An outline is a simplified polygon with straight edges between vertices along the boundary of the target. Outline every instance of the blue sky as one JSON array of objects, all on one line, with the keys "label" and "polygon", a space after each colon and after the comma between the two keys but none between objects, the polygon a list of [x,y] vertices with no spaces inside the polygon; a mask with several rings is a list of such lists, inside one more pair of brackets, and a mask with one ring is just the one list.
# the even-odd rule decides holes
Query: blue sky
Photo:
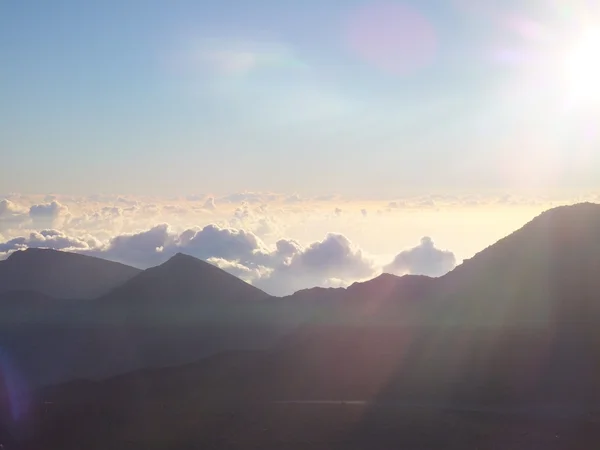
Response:
[{"label": "blue sky", "polygon": [[[160,195],[254,191],[297,192],[309,195],[337,193],[353,197],[391,197],[410,192],[596,188],[599,178],[598,137],[593,126],[600,98],[600,90],[589,73],[599,69],[591,63],[600,45],[582,46],[584,30],[600,28],[600,17],[591,2],[519,1],[424,0],[420,1],[265,0],[261,1],[53,1],[6,0],[0,4],[0,152],[3,167],[0,192],[92,194],[97,192]],[[579,48],[587,49],[575,65],[570,57]],[[585,87],[575,96],[575,85]]]}]

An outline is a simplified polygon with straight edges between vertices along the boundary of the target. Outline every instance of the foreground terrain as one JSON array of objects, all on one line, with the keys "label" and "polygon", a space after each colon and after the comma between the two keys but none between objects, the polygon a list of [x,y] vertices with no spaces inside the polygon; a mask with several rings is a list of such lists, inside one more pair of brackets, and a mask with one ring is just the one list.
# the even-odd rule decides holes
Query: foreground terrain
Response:
[{"label": "foreground terrain", "polygon": [[[0,268],[0,306],[0,449],[101,449],[286,448],[331,449],[341,448],[476,449],[591,449],[600,444],[600,205],[584,204],[550,210],[440,278],[386,275],[342,289],[309,289],[284,298],[273,297],[203,261],[179,254],[160,266],[142,271],[79,255],[41,250],[14,253]],[[53,265],[49,276],[43,272],[47,264]]]}]

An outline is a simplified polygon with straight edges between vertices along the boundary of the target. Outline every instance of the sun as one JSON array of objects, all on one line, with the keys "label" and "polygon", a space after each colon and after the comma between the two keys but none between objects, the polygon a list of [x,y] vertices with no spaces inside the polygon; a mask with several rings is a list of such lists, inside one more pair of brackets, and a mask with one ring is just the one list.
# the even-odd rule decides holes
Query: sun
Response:
[{"label": "sun", "polygon": [[600,28],[588,28],[581,35],[567,54],[565,60],[565,75],[569,96],[572,102],[580,104],[600,103]]}]

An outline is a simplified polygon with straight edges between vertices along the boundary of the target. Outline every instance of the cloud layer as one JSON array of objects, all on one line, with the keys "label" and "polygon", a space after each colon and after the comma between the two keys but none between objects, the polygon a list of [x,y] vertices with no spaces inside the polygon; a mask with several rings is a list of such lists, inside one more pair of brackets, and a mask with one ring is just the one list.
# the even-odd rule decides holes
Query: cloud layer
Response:
[{"label": "cloud layer", "polygon": [[[224,195],[202,194],[167,198],[94,195],[85,197],[53,195],[30,196],[11,194],[0,200],[0,260],[12,252],[30,247],[40,247],[79,252],[145,268],[162,263],[179,251],[207,261],[274,294],[286,294],[300,289],[318,286],[343,286],[375,276],[383,271],[400,275],[407,274],[442,275],[456,266],[457,257],[453,252],[437,248],[428,236],[412,247],[425,228],[454,246],[462,257],[468,257],[522,225],[534,215],[529,208],[537,208],[536,213],[553,206],[539,200],[521,199],[505,195],[494,198],[475,196],[457,197],[436,195],[375,200],[350,200],[334,195],[308,198],[298,195],[252,192],[241,192]],[[494,218],[493,208],[500,208],[504,229],[494,231],[490,223]],[[470,220],[456,227],[457,208],[468,209]],[[480,230],[491,229],[490,239],[478,237]],[[515,215],[513,221],[512,211],[521,211],[523,219]],[[465,240],[464,235],[475,236]]]},{"label": "cloud layer", "polygon": [[[374,276],[377,272],[376,266],[362,251],[343,235],[330,233],[321,241],[317,241],[306,247],[291,239],[280,239],[274,247],[269,247],[254,233],[242,229],[226,228],[211,224],[202,228],[188,229],[180,233],[173,232],[167,224],[161,224],[140,233],[119,235],[111,239],[108,244],[96,248],[84,247],[75,239],[71,250],[144,268],[160,264],[179,251],[210,262],[225,270],[274,294],[282,295],[313,286],[339,286]],[[22,249],[28,242],[20,240],[6,250]],[[67,242],[61,242],[61,250],[68,247]]]},{"label": "cloud layer", "polygon": [[[188,229],[180,233],[174,232],[168,224],[160,224],[142,232],[115,236],[105,244],[90,236],[86,238],[71,237],[60,231],[49,229],[12,239],[0,244],[0,254],[7,255],[11,252],[28,248],[48,248],[71,251],[116,261],[142,268],[146,268],[160,264],[178,252],[182,252],[207,261],[275,295],[286,295],[301,289],[317,286],[328,287],[345,286],[353,282],[371,278],[382,271],[369,256],[342,234],[328,233],[324,239],[305,246],[292,239],[279,239],[273,247],[268,246],[254,233],[241,229],[227,228],[212,224],[202,228]],[[430,241],[425,241],[419,246],[401,253],[384,270],[396,273],[420,273],[438,275],[454,267],[455,259],[453,254],[435,249]]]}]

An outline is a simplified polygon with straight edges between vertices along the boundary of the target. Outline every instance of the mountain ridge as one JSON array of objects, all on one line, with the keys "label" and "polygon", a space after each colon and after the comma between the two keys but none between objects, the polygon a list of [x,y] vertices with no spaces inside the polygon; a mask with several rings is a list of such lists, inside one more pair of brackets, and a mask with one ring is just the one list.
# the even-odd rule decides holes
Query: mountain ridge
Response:
[{"label": "mountain ridge", "polygon": [[[600,289],[595,270],[599,270],[600,248],[593,244],[600,228],[600,205],[588,205],[546,214],[535,219],[443,277],[381,275],[369,281],[353,284],[347,288],[307,289],[285,297],[273,297],[208,262],[180,253],[160,265],[141,272],[105,294],[86,302],[51,302],[42,309],[19,307],[4,317],[18,317],[27,327],[5,321],[0,333],[0,342],[16,354],[18,362],[34,384],[52,382],[79,377],[98,378],[143,367],[155,367],[191,362],[219,351],[264,349],[276,345],[284,337],[316,334],[322,338],[306,340],[327,349],[318,339],[353,340],[345,352],[359,344],[348,330],[369,329],[393,329],[398,328],[447,330],[457,328],[469,330],[489,329],[499,333],[509,330],[573,330],[580,333],[577,323],[600,321],[600,306],[595,300]],[[78,364],[70,366],[64,359],[69,352]],[[415,333],[421,341],[428,338],[420,332]],[[38,378],[51,373],[49,380]],[[24,299],[34,295],[22,293]]]},{"label": "mountain ridge", "polygon": [[138,274],[140,270],[136,268],[104,259],[80,254],[49,249],[30,248],[13,252],[6,260],[0,262],[0,292],[19,290],[34,290],[55,298],[80,299],[94,299]]}]

